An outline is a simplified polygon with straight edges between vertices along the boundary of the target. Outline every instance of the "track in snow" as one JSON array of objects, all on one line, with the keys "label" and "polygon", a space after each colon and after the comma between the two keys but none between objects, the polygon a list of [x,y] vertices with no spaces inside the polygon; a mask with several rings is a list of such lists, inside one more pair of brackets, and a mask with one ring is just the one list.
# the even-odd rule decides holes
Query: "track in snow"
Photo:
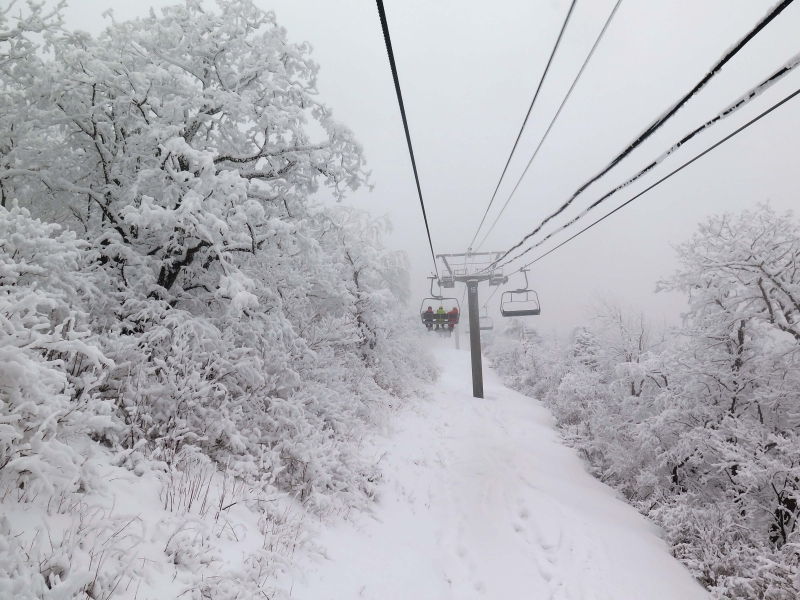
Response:
[{"label": "track in snow", "polygon": [[376,442],[384,474],[380,498],[374,512],[324,529],[318,541],[325,549],[327,559],[301,558],[291,581],[292,597],[301,600],[403,600],[483,598],[501,600],[706,600],[706,593],[668,553],[654,526],[617,498],[612,490],[588,475],[575,452],[562,445],[547,411],[537,402],[503,386],[495,374],[485,367],[485,400],[472,399],[469,353],[439,346],[435,352],[443,372],[430,401],[419,401],[414,408],[400,415],[393,434]]}]

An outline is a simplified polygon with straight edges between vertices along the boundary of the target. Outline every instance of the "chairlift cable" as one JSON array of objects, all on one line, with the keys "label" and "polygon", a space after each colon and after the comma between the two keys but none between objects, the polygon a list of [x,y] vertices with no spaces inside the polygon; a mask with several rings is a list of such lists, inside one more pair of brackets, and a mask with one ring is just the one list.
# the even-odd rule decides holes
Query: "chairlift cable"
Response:
[{"label": "chairlift cable", "polygon": [[[576,216],[551,232],[527,249],[525,253],[542,245],[555,235],[573,225],[606,200],[617,192],[627,187],[651,171],[668,157],[701,132],[736,112],[776,83],[800,65],[800,52],[769,77],[743,95],[712,118],[686,135],[636,174],[608,192],[586,208]],[[502,267],[519,257],[520,254],[499,265]]]},{"label": "chairlift cable", "polygon": [[[674,175],[732,138],[773,111],[800,94],[800,89],[798,89],[736,130],[695,157],[674,170],[644,190],[637,194],[615,209],[589,225],[558,245],[553,248],[522,267],[523,269],[532,265],[568,243],[612,215]],[[524,252],[512,259],[513,260],[520,257]]]},{"label": "chairlift cable", "polygon": [[572,0],[570,7],[550,56],[540,80],[533,98],[506,163],[502,172],[500,178],[480,223],[468,248],[471,250],[472,245],[477,237],[495,198],[514,154],[538,96],[567,26],[571,15],[576,4],[577,0]]},{"label": "chairlift cable", "polygon": [[524,236],[522,240],[510,248],[484,270],[490,270],[514,250],[520,247],[531,237],[536,234],[551,220],[566,210],[579,195],[618,164],[677,113],[691,98],[702,90],[714,76],[760,32],[786,8],[795,0],[782,0],[769,11],[755,26],[750,32],[735,44],[719,59],[699,82],[685,95],[657,118],[619,154],[600,171],[578,188],[568,200],[552,214],[547,217],[530,233]]},{"label": "chairlift cable", "polygon": [[437,278],[439,277],[435,254],[432,243],[431,235],[419,179],[406,114],[402,97],[401,89],[392,47],[390,37],[387,18],[382,0],[377,0],[377,5],[394,83],[406,138],[411,162],[423,216],[431,253]]},{"label": "chairlift cable", "polygon": [[618,0],[604,25],[593,46],[587,56],[583,64],[556,112],[527,165],[518,180],[505,203],[486,234],[476,249],[480,249],[496,225],[518,188],[562,111],[593,55],[615,15],[623,0]]},{"label": "chairlift cable", "polygon": [[495,288],[491,295],[487,298],[486,302],[483,304],[483,308],[486,308],[489,302],[494,295],[500,287],[501,286],[495,286]]}]

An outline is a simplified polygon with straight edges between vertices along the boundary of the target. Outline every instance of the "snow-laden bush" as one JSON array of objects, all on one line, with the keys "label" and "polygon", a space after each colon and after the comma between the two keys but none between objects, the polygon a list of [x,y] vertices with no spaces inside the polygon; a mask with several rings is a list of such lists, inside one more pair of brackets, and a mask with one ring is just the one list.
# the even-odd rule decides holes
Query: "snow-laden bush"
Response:
[{"label": "snow-laden bush", "polygon": [[[792,215],[778,215],[766,205],[756,210],[711,218],[691,240],[677,247],[682,267],[658,288],[684,291],[690,299],[683,328],[668,335],[656,335],[653,326],[607,301],[599,304],[592,327],[578,329],[569,343],[528,336],[508,349],[496,344],[488,350],[497,363],[518,365],[528,373],[506,373],[509,383],[542,399],[551,409],[567,441],[578,449],[598,477],[620,490],[630,502],[661,526],[673,552],[717,599],[759,598],[789,600],[800,593],[800,532],[796,523],[800,512],[800,256],[800,226]],[[518,326],[506,338],[519,339]],[[510,362],[507,357],[514,353],[523,355]]]},{"label": "snow-laden bush", "polygon": [[81,271],[86,244],[78,241],[73,233],[61,231],[59,226],[32,219],[28,211],[15,205],[9,210],[0,208],[0,488],[15,487],[21,497],[31,498],[40,493],[50,494],[90,487],[89,475],[82,467],[84,460],[69,444],[69,439],[80,434],[101,435],[112,426],[113,405],[98,398],[97,390],[102,383],[110,364],[98,346],[97,337],[90,331],[85,313],[79,309],[81,297],[90,302],[97,292]]}]

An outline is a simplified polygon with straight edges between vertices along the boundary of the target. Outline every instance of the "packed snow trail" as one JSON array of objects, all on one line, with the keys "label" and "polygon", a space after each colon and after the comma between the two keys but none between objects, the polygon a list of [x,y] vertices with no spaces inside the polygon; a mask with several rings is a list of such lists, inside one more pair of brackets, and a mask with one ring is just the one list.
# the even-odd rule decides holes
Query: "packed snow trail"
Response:
[{"label": "packed snow trail", "polygon": [[402,600],[487,598],[501,600],[706,600],[706,593],[669,554],[655,527],[588,473],[575,452],[562,444],[547,411],[536,401],[504,387],[492,370],[485,368],[485,399],[472,399],[469,352],[437,347],[435,352],[443,372],[431,399],[400,415],[392,435],[376,443],[376,455],[384,474],[380,498],[373,515],[361,515],[325,529],[318,540],[326,558],[301,557],[291,582],[285,582],[297,600]]}]

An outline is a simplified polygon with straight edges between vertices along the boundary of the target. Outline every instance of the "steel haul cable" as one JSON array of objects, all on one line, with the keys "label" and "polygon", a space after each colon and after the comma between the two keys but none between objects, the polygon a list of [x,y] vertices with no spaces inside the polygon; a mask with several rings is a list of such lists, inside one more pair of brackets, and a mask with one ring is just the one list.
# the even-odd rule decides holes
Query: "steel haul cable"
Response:
[{"label": "steel haul cable", "polygon": [[539,83],[531,103],[511,151],[494,192],[473,238],[469,245],[469,250],[477,237],[495,198],[514,154],[526,124],[534,106],[559,45],[565,31],[571,15],[576,4],[577,0],[573,0],[566,16],[562,27]]},{"label": "steel haul cable", "polygon": [[505,203],[486,234],[483,239],[479,244],[477,250],[482,246],[496,225],[518,188],[550,132],[577,84],[609,26],[623,0],[618,0],[614,7],[577,75],[545,132],[535,150],[532,156]]},{"label": "steel haul cable", "polygon": [[686,135],[639,172],[602,196],[576,216],[562,225],[522,252],[497,266],[501,268],[544,243],[558,233],[568,228],[581,219],[598,206],[619,191],[627,187],[648,173],[695,136],[727,117],[735,113],[784,77],[794,69],[800,66],[800,54],[796,55],[781,68],[742,96],[711,119]]},{"label": "steel haul cable", "polygon": [[496,285],[495,289],[483,305],[484,308],[486,308],[489,302],[494,295],[500,287]]},{"label": "steel haul cable", "polygon": [[392,48],[387,20],[382,0],[377,0],[377,5],[394,83],[403,124],[413,171],[419,198],[433,262],[437,278],[439,277],[437,264],[427,217],[416,164],[405,110],[396,65]]},{"label": "steel haul cable", "polygon": [[800,94],[800,89],[798,89],[736,130],[695,157],[674,170],[609,213],[589,225],[555,247],[523,266],[522,269],[527,268],[579,236],[637,199],[663,182],[679,172],[729,140],[775,110],[787,102]]},{"label": "steel haul cable", "polygon": [[659,128],[678,112],[681,107],[692,97],[704,88],[713,77],[761,31],[795,0],[782,0],[769,11],[755,26],[747,35],[742,38],[719,59],[699,82],[685,95],[657,118],[620,153],[599,172],[578,188],[568,200],[552,214],[547,217],[530,233],[506,251],[493,263],[486,270],[492,268],[514,250],[520,247],[531,237],[536,234],[551,220],[559,215],[571,205],[573,201],[591,185],[607,173],[647,139]]}]

